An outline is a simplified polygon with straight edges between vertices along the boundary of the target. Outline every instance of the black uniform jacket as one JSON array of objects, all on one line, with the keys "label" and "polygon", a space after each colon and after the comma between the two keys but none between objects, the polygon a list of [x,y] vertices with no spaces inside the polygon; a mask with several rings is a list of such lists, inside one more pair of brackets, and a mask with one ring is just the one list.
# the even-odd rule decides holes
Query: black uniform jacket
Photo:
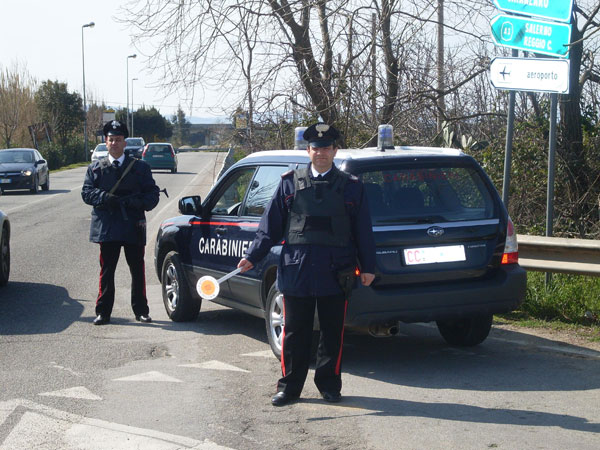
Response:
[{"label": "black uniform jacket", "polygon": [[[281,253],[277,276],[277,287],[285,295],[304,297],[336,295],[342,293],[336,277],[337,270],[352,265],[359,264],[361,271],[368,273],[375,273],[375,246],[368,204],[362,182],[353,175],[344,187],[344,202],[351,220],[352,243],[347,247],[339,247],[305,244],[291,245],[284,242]],[[260,222],[256,237],[248,251],[246,258],[255,265],[267,254],[272,246],[278,244],[284,237],[286,224],[295,192],[293,170],[282,175],[280,185],[264,212]],[[334,171],[339,169],[332,167]]]},{"label": "black uniform jacket", "polygon": [[[90,233],[90,241],[98,243],[118,241],[133,244],[145,245],[146,240],[145,219],[145,211],[151,211],[159,202],[159,189],[156,185],[148,164],[136,159],[131,169],[123,178],[114,194],[122,198],[121,205],[111,208],[106,204],[107,194],[116,183],[121,173],[133,159],[126,155],[121,169],[116,169],[108,163],[108,159],[102,159],[89,165],[81,193],[84,202],[93,206]],[[126,201],[134,197],[137,199],[132,202]]]}]

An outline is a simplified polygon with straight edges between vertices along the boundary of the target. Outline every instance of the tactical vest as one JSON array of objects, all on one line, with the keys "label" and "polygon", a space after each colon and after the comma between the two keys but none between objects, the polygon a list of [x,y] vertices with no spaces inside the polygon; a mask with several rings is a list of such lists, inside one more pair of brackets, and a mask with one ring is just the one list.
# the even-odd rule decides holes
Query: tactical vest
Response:
[{"label": "tactical vest", "polygon": [[317,189],[315,185],[316,181],[311,180],[308,168],[299,169],[294,171],[294,179],[295,193],[286,228],[285,240],[288,244],[310,244],[339,247],[346,247],[350,245],[351,239],[351,225],[350,218],[346,210],[344,200],[344,187],[350,176],[334,167],[329,181],[322,181],[322,196],[317,198]]}]

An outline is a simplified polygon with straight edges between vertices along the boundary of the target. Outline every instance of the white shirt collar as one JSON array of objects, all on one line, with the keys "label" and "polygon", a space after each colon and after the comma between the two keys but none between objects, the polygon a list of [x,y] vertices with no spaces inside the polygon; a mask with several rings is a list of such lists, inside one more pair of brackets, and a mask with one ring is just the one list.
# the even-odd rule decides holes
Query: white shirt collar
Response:
[{"label": "white shirt collar", "polygon": [[116,159],[112,156],[113,155],[108,154],[109,162],[112,164],[115,160],[119,161],[119,166],[122,166],[125,158],[125,154],[123,153],[120,158]]},{"label": "white shirt collar", "polygon": [[319,175],[324,176],[331,171],[331,168],[327,171],[323,173],[321,173],[317,172],[315,168],[314,168],[312,164],[311,165],[311,172],[313,177],[315,178],[319,176]]}]

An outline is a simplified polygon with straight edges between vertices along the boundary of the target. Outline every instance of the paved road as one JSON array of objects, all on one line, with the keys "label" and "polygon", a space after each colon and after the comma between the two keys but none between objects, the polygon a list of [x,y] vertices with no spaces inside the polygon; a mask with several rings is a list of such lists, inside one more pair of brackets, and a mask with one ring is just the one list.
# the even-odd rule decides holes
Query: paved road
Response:
[{"label": "paved road", "polygon": [[159,185],[170,192],[149,215],[149,243],[146,259],[149,298],[153,325],[135,323],[128,301],[130,279],[124,259],[119,267],[115,308],[110,326],[92,327],[98,272],[98,246],[87,241],[90,209],[79,198],[84,168],[52,174],[51,190],[37,195],[8,193],[0,198],[0,209],[8,213],[13,224],[11,281],[0,292],[0,449],[217,449],[221,448],[348,449],[479,449],[570,448],[593,449],[600,448],[600,352],[496,328],[484,344],[469,350],[448,347],[431,325],[403,325],[399,337],[382,339],[348,334],[345,343],[343,402],[337,405],[324,404],[309,378],[300,403],[276,409],[269,404],[279,372],[279,363],[270,353],[262,320],[206,302],[196,322],[176,324],[167,319],[153,265],[153,237],[161,221],[177,213],[177,199],[184,194],[205,194],[220,168],[223,154],[180,154],[180,173],[153,172]]}]

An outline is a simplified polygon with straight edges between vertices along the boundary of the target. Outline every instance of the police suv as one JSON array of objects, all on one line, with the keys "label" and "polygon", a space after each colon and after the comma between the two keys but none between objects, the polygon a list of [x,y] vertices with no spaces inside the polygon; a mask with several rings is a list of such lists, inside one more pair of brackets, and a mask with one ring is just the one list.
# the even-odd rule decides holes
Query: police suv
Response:
[{"label": "police suv", "polygon": [[[518,264],[517,240],[513,225],[493,184],[475,160],[459,150],[439,148],[409,147],[384,148],[338,150],[334,163],[342,170],[354,174],[363,181],[368,199],[376,245],[376,278],[370,287],[357,284],[350,299],[346,317],[346,327],[366,329],[373,335],[391,335],[398,331],[397,322],[424,322],[435,321],[443,338],[452,345],[471,346],[483,342],[490,332],[493,314],[511,311],[523,301],[526,289],[526,273]],[[207,275],[219,278],[235,269],[253,240],[262,214],[278,186],[281,174],[310,163],[306,150],[279,150],[253,153],[236,163],[222,175],[202,203],[199,196],[182,197],[179,202],[180,216],[165,220],[159,228],[155,251],[155,267],[162,286],[163,303],[172,321],[188,321],[197,318],[202,301],[196,289],[197,280]],[[279,356],[281,351],[283,319],[283,300],[275,284],[277,266],[281,249],[280,245],[272,248],[269,255],[248,272],[231,277],[220,285],[219,295],[211,301],[265,318],[268,340],[274,353]]]}]

